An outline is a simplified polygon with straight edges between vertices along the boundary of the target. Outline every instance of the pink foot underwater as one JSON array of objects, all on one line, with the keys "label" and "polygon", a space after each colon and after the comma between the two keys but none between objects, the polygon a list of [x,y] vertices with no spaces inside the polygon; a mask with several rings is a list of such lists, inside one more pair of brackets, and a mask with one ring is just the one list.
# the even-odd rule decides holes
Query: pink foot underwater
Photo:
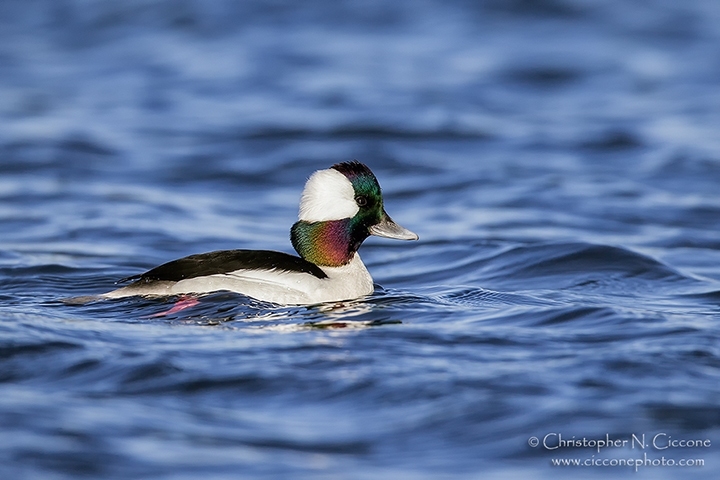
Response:
[{"label": "pink foot underwater", "polygon": [[166,311],[157,313],[149,316],[149,318],[159,317],[168,315],[176,313],[181,311],[195,306],[201,302],[197,298],[188,296],[189,297],[182,297],[177,301],[173,307]]}]

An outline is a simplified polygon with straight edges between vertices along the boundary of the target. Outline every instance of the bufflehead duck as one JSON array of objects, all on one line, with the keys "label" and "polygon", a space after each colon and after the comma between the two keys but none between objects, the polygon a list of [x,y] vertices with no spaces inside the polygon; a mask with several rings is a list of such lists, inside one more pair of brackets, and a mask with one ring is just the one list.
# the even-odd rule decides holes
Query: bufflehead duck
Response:
[{"label": "bufflehead duck", "polygon": [[417,235],[395,223],[384,210],[380,185],[368,166],[356,161],[335,164],[331,168],[317,171],[310,176],[301,195],[298,220],[291,228],[291,242],[299,256],[268,250],[225,250],[193,255],[165,263],[142,274],[126,278],[120,281],[136,280],[131,284],[100,296],[106,298],[117,298],[140,295],[146,296],[193,295],[223,290],[240,293],[259,300],[286,305],[305,305],[354,299],[373,293],[374,288],[372,279],[357,251],[364,240],[371,235],[403,240],[418,240]]}]

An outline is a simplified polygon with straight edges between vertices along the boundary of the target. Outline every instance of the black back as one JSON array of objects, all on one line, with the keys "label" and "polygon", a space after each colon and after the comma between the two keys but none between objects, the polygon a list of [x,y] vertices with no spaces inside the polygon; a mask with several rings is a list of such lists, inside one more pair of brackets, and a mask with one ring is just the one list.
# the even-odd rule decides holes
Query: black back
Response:
[{"label": "black back", "polygon": [[274,269],[282,271],[304,273],[310,274],[318,278],[327,278],[325,272],[316,265],[305,260],[300,257],[281,252],[262,250],[224,250],[192,255],[165,263],[142,274],[121,279],[118,283],[137,279],[139,283],[148,283],[154,281],[174,281],[216,274],[222,274],[244,269],[249,270],[270,270]]}]

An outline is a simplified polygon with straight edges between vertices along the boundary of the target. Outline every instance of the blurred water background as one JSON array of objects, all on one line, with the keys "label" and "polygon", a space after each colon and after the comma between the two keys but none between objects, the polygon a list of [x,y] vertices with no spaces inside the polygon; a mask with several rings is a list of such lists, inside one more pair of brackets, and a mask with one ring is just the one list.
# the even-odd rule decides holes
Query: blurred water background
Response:
[{"label": "blurred water background", "polygon": [[[720,465],[720,3],[715,0],[406,0],[384,1],[2,0],[0,8],[0,477],[11,479],[114,478],[375,478],[719,478]],[[116,280],[184,255],[226,248],[261,248],[291,251],[288,236],[305,178],[313,171],[350,158],[368,163],[381,182],[389,215],[421,236],[417,244],[370,239],[360,251],[378,286],[375,295],[335,309],[278,307],[228,293],[209,294],[198,306],[160,319],[151,316],[172,307],[172,300],[125,299],[80,306],[64,305],[62,298],[108,292]],[[547,449],[527,442],[554,432],[569,437],[630,439],[633,433],[711,440],[710,448]],[[553,467],[552,458],[643,458],[704,459],[703,467]]]}]

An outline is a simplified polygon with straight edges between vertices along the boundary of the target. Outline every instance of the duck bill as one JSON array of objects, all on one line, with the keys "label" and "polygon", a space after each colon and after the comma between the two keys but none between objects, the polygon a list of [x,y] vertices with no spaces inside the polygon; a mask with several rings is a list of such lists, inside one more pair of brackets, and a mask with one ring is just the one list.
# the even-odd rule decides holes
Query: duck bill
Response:
[{"label": "duck bill", "polygon": [[384,214],[383,219],[377,224],[370,227],[369,230],[370,234],[376,236],[402,240],[416,240],[419,238],[417,234],[397,224],[386,214]]}]

